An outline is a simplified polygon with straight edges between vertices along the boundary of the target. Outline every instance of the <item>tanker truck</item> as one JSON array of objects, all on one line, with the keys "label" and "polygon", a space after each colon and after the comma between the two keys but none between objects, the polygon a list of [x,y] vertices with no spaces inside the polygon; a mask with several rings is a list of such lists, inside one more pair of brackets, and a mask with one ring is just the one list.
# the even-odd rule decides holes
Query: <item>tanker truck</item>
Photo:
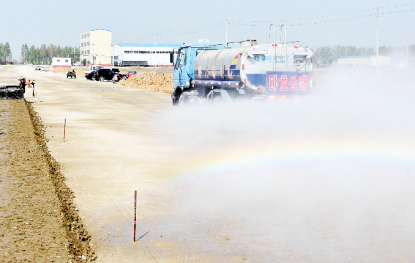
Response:
[{"label": "tanker truck", "polygon": [[299,41],[269,44],[259,44],[254,40],[248,40],[230,43],[222,43],[199,40],[198,42],[184,43],[178,50],[174,68],[173,79],[174,91],[171,97],[174,106],[188,103],[207,102],[232,101],[240,99],[251,100],[269,100],[285,98],[289,96],[300,96],[308,93],[312,85],[312,50],[302,47]]}]

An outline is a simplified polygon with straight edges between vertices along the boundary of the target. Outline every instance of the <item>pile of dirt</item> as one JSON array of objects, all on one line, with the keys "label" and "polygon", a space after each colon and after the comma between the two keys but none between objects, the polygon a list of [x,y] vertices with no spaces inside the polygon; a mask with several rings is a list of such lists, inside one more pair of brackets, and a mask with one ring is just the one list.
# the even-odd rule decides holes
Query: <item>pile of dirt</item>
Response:
[{"label": "pile of dirt", "polygon": [[173,74],[169,73],[160,73],[148,71],[138,71],[137,74],[124,81],[120,81],[119,84],[140,89],[159,91],[167,93],[172,94],[174,90],[173,81]]},{"label": "pile of dirt", "polygon": [[20,262],[24,261],[45,262],[89,262],[94,261],[96,257],[89,244],[91,238],[84,227],[73,203],[74,193],[68,188],[60,171],[59,165],[50,154],[47,147],[44,128],[39,118],[32,108],[31,104],[22,100],[2,100],[0,106],[0,176],[0,262]]},{"label": "pile of dirt", "polygon": [[[66,74],[67,74],[68,71],[72,71],[74,69],[62,68],[51,68],[50,71],[55,73]],[[78,78],[80,77],[84,77],[85,71],[84,69],[75,69],[76,74]]]}]

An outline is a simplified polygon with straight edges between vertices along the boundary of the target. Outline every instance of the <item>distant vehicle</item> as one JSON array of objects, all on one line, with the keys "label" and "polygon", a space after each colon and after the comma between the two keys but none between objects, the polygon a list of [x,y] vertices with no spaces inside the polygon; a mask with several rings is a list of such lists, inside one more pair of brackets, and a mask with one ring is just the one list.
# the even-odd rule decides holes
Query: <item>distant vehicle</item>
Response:
[{"label": "distant vehicle", "polygon": [[40,71],[48,71],[48,69],[44,66],[40,66],[39,72]]},{"label": "distant vehicle", "polygon": [[110,69],[100,68],[95,74],[95,80],[99,81],[112,80],[114,76],[115,73]]},{"label": "distant vehicle", "polygon": [[85,71],[85,77],[87,77],[87,73],[88,74],[93,71],[103,68],[103,66],[97,65],[90,65],[89,68],[89,70]]},{"label": "distant vehicle", "polygon": [[138,72],[134,71],[128,71],[126,75],[127,77],[128,78],[136,74]]},{"label": "distant vehicle", "polygon": [[95,75],[98,70],[93,70],[95,71],[92,71],[88,73],[85,75],[86,79],[93,80],[95,80]]},{"label": "distant vehicle", "polygon": [[41,66],[36,66],[35,70],[40,70],[41,68]]},{"label": "distant vehicle", "polygon": [[126,80],[127,78],[126,74],[117,73],[115,74],[114,75],[112,80],[113,84],[114,84],[121,80]]},{"label": "distant vehicle", "polygon": [[71,79],[74,78],[76,79],[76,72],[72,71],[68,71],[67,74],[67,78],[69,78],[70,76]]}]

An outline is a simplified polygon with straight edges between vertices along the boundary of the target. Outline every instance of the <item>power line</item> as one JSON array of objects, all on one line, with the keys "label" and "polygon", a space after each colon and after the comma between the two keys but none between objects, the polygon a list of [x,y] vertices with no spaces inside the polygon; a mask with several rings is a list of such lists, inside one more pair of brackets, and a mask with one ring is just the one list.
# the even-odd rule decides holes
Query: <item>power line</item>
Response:
[{"label": "power line", "polygon": [[[308,18],[293,19],[283,20],[275,20],[283,23],[284,22],[290,22],[297,21],[310,20],[319,19],[323,18],[336,17],[348,15],[365,12],[370,11],[374,11],[378,9],[394,8],[399,7],[407,6],[411,6],[415,5],[415,4],[403,4],[405,5],[385,6],[377,8],[372,8],[361,10],[350,12],[340,14],[336,14],[324,16],[320,16]],[[233,21],[237,22],[239,21],[243,22],[258,23],[273,23],[276,21],[269,21],[271,20],[265,21],[255,21],[237,20],[230,20]]]},{"label": "power line", "polygon": [[[269,27],[269,24],[263,24],[266,23],[272,23],[279,27],[283,24],[290,27],[312,25],[329,24],[356,20],[374,16],[374,13],[355,15],[354,14],[364,13],[369,11],[373,11],[377,9],[388,9],[415,5],[415,4],[409,4],[385,6],[377,8],[372,8],[350,12],[345,13],[322,16],[307,18],[294,19],[288,20],[279,20],[273,21],[269,20],[259,21],[233,20],[228,20],[228,25],[244,26],[257,27]],[[160,31],[155,34],[159,35],[174,36],[185,35],[189,35],[197,33],[204,32],[218,28],[222,27],[226,21],[220,21],[218,22],[209,24],[190,29],[180,31],[176,32],[172,32]],[[379,12],[379,15],[389,15],[405,13],[414,12],[415,9],[407,9],[401,10]],[[155,33],[149,33],[135,38],[141,41],[142,40],[147,40],[153,37]],[[336,17],[336,19],[331,19],[319,21],[309,21],[313,20],[330,18],[332,17]],[[295,22],[299,20],[299,23],[286,23],[289,22]]]},{"label": "power line", "polygon": [[[221,21],[216,23],[205,25],[194,28],[181,31],[177,32],[169,32],[163,31],[155,33],[159,36],[160,35],[171,35],[169,36],[176,35],[188,35],[211,30],[218,28],[224,25],[224,22]],[[143,35],[137,38],[141,40],[148,39],[152,38],[154,35],[154,33],[149,34]]]},{"label": "power line", "polygon": [[[372,17],[376,14],[363,14],[365,15],[360,15],[348,17],[345,17],[336,19],[319,21],[289,24],[284,24],[287,26],[297,26],[312,25],[325,24],[336,23],[345,21],[349,21],[356,20],[368,17]],[[379,15],[388,15],[404,13],[413,12],[415,9],[407,9],[405,10],[391,11],[387,12],[379,13]],[[244,23],[228,23],[231,25],[251,26],[264,27],[268,27],[269,25],[260,24]],[[270,21],[260,21],[265,22],[274,23],[275,25],[279,25],[277,23]],[[280,27],[283,24],[279,24]],[[326,17],[330,17],[332,16],[328,16]],[[342,15],[337,15],[340,16]]]}]

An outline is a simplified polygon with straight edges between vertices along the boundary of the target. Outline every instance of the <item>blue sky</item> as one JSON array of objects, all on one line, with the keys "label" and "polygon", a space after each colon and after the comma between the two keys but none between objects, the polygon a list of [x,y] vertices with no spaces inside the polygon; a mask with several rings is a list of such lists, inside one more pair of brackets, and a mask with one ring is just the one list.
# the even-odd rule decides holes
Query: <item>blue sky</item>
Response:
[{"label": "blue sky", "polygon": [[[287,40],[299,40],[305,45],[312,47],[328,45],[376,46],[376,18],[369,14],[375,14],[376,8],[380,8],[380,13],[386,13],[379,19],[380,45],[390,45],[395,46],[415,44],[415,12],[406,10],[415,10],[415,1],[402,0],[394,1],[387,0],[367,1],[359,0],[337,1],[318,0],[308,1],[280,1],[276,0],[236,1],[232,0],[222,1],[217,0],[201,1],[170,1],[164,0],[142,1],[113,1],[103,0],[99,1],[79,0],[66,1],[46,0],[41,1],[16,0],[2,3],[0,20],[4,26],[0,28],[0,43],[8,41],[11,45],[14,59],[20,59],[20,46],[24,43],[30,45],[53,44],[79,46],[79,34],[92,29],[107,29],[113,31],[113,41],[121,43],[154,43],[154,33],[158,34],[156,42],[178,44],[204,38],[214,41],[225,41],[225,21],[229,20],[228,40],[235,41],[246,39],[257,39],[261,44],[268,41],[268,27],[271,21],[278,25],[283,23],[287,24]],[[304,23],[309,24],[292,26]]]}]

